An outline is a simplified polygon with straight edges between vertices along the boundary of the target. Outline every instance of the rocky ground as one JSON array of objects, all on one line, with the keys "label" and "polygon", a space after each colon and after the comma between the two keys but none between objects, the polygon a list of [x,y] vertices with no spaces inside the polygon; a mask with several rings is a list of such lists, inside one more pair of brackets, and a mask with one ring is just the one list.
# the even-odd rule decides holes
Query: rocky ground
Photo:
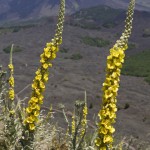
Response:
[{"label": "rocky ground", "polygon": [[[117,39],[116,34],[117,32],[120,36],[123,29],[123,24],[114,29],[88,30],[66,25],[64,31],[63,40],[63,44],[60,49],[68,49],[67,53],[58,52],[57,57],[53,62],[53,67],[50,71],[50,79],[47,85],[47,89],[45,95],[45,99],[43,109],[48,108],[52,103],[54,108],[57,108],[57,105],[61,103],[65,105],[67,111],[72,112],[75,101],[79,99],[84,100],[84,92],[86,89],[88,106],[92,106],[89,110],[88,119],[92,121],[92,117],[97,114],[100,108],[101,100],[101,90],[102,84],[105,78],[105,74],[106,58],[109,53],[109,49],[115,42]],[[10,32],[0,35],[0,62],[5,68],[9,62],[9,54],[6,54],[2,49],[13,43],[22,47],[22,51],[13,54],[13,61],[15,68],[15,80],[16,92],[20,99],[26,99],[27,102],[31,92],[30,85],[34,77],[34,74],[39,65],[39,57],[45,45],[45,43],[50,41],[54,33],[54,25],[46,24],[26,29],[23,29],[18,32],[12,33]],[[118,106],[119,110],[117,113],[116,136],[121,139],[124,137],[128,137],[132,136],[137,139],[138,142],[150,142],[150,113],[149,115],[150,107],[150,85],[144,81],[144,79],[139,77],[123,76],[122,74],[121,79],[120,88],[118,98]],[[126,52],[127,56],[131,55],[140,51],[150,48],[149,38],[143,38],[141,32],[143,29],[138,26],[134,29],[130,41],[137,43],[137,48]],[[100,37],[111,41],[111,45],[101,48],[89,46],[82,43],[80,38],[85,36]],[[61,114],[56,114],[59,125],[65,126],[65,122]],[[80,53],[82,55],[83,59],[76,60],[70,59],[71,55]]]}]

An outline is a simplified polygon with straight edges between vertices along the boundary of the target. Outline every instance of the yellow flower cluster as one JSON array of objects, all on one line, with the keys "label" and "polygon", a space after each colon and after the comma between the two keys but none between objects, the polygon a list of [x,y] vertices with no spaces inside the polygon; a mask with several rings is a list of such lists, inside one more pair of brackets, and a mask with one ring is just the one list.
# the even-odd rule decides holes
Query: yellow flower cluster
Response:
[{"label": "yellow flower cluster", "polygon": [[41,67],[36,71],[36,75],[33,81],[32,88],[32,96],[28,103],[28,107],[26,108],[26,112],[27,116],[24,121],[24,123],[28,130],[31,131],[35,130],[35,124],[38,120],[38,118],[40,111],[40,107],[43,102],[43,97],[44,99],[43,93],[45,90],[45,85],[48,80],[49,71],[48,70],[52,65],[51,61],[56,58],[56,53],[59,49],[59,46],[62,42],[62,35],[64,19],[65,7],[65,0],[61,0],[60,8],[59,13],[58,22],[54,39],[53,38],[49,44],[48,42],[45,49],[44,47],[44,51],[40,56],[41,60],[40,58]]},{"label": "yellow flower cluster", "polygon": [[14,76],[13,78],[14,66],[11,64],[8,65],[8,66],[10,73],[10,77],[8,81],[9,81],[9,91],[8,95],[9,93],[9,98],[10,100],[14,100],[15,93],[14,92]]},{"label": "yellow flower cluster", "polygon": [[112,141],[113,143],[113,139],[112,135],[115,131],[114,126],[113,128],[112,124],[115,123],[117,107],[116,106],[116,99],[117,93],[119,86],[119,79],[122,66],[123,61],[124,63],[124,59],[125,55],[124,52],[127,48],[127,46],[123,47],[125,48],[120,48],[114,47],[110,50],[110,54],[107,58],[107,70],[106,79],[104,83],[103,84],[103,89],[102,87],[103,93],[102,104],[102,108],[99,113],[98,115],[100,118],[100,123],[98,124],[99,128],[98,133],[99,137],[95,140],[97,146],[102,148],[102,147],[106,149],[107,145],[109,145],[111,146]]},{"label": "yellow flower cluster", "polygon": [[40,57],[41,57],[40,61],[41,63],[41,67],[36,71],[36,75],[33,81],[32,88],[32,96],[28,103],[28,107],[26,109],[27,117],[24,121],[24,122],[27,126],[29,130],[34,130],[35,128],[35,124],[38,120],[38,117],[40,113],[40,105],[43,104],[43,97],[44,99],[43,93],[45,90],[45,85],[48,80],[48,74],[49,76],[48,69],[50,67],[52,67],[51,59],[52,60],[56,58],[56,52],[58,51],[58,47],[60,43],[60,41],[52,40],[52,42],[48,43],[47,44],[45,49],[44,47],[44,52],[42,53]]},{"label": "yellow flower cluster", "polygon": [[87,119],[88,109],[86,103],[83,109],[83,118],[81,122],[82,127],[81,132],[81,137],[83,137],[85,133],[87,124]]},{"label": "yellow flower cluster", "polygon": [[114,131],[115,133],[115,129],[112,125],[114,122],[115,124],[116,114],[117,109],[116,104],[117,100],[116,99],[119,86],[120,76],[122,65],[124,62],[125,53],[124,52],[128,47],[127,48],[128,38],[130,37],[132,25],[133,15],[135,3],[135,0],[131,0],[128,10],[127,15],[126,21],[125,30],[120,38],[116,43],[112,49],[110,49],[110,54],[107,58],[106,78],[104,83],[103,84],[102,92],[103,90],[102,104],[102,108],[98,114],[100,121],[98,124],[98,135],[95,141],[96,146],[101,150],[107,150],[108,148],[112,148],[113,136]]},{"label": "yellow flower cluster", "polygon": [[74,124],[76,124],[75,121],[75,114],[73,114],[72,119],[72,136],[74,136],[75,132],[76,125]]}]

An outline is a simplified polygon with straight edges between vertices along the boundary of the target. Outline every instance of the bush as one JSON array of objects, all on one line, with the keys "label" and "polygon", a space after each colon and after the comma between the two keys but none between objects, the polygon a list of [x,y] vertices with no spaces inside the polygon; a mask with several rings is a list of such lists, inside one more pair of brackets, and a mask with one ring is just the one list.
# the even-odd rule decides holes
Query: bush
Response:
[{"label": "bush", "polygon": [[19,32],[21,28],[17,27],[15,27],[12,32]]},{"label": "bush", "polygon": [[[18,52],[22,51],[22,48],[19,46],[14,46],[13,50],[13,54],[14,52]],[[11,47],[11,45],[8,46],[2,50],[6,53],[10,53]]]},{"label": "bush", "polygon": [[131,49],[129,50],[136,48],[136,44],[134,43],[129,43],[128,45],[128,49]]},{"label": "bush", "polygon": [[71,55],[70,59],[77,60],[82,59],[84,57],[80,54],[78,53],[76,54],[72,54],[72,57]]},{"label": "bush", "polygon": [[103,27],[108,28],[113,28],[117,26],[117,23],[113,22],[107,22],[103,24]]},{"label": "bush", "polygon": [[102,38],[97,38],[99,37],[94,38],[86,36],[87,37],[82,37],[82,42],[86,44],[87,45],[98,47],[105,47],[109,45],[110,43],[110,41],[108,40],[106,40]]},{"label": "bush", "polygon": [[150,29],[148,27],[146,30],[145,28],[142,36],[145,37],[150,37]]},{"label": "bush", "polygon": [[67,53],[69,50],[70,49],[64,48],[63,48],[59,51],[62,53]]},{"label": "bush", "polygon": [[145,80],[147,82],[150,84],[150,75],[146,77]]},{"label": "bush", "polygon": [[136,54],[132,56],[126,58],[125,60],[125,64],[123,66],[122,70],[122,74],[126,75],[130,75],[140,77],[145,77],[145,82],[146,80],[149,84],[150,82],[150,66],[149,68],[150,60],[150,50],[146,50],[148,51],[144,51]]}]

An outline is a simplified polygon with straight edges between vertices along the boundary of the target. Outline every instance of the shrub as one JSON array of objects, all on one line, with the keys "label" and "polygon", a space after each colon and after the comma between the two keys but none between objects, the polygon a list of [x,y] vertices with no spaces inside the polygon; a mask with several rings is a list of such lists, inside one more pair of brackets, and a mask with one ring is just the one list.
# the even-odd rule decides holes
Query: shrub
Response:
[{"label": "shrub", "polygon": [[87,45],[98,47],[105,47],[109,45],[110,45],[110,41],[106,40],[102,38],[97,38],[99,37],[94,38],[86,36],[87,37],[82,37],[82,42],[86,44]]},{"label": "shrub", "polygon": [[103,27],[108,28],[113,28],[117,26],[118,24],[114,22],[107,22],[103,24]]},{"label": "shrub", "polygon": [[63,48],[59,51],[62,53],[66,53],[70,50],[67,48]]},{"label": "shrub", "polygon": [[128,49],[131,50],[136,48],[136,44],[134,43],[129,43],[128,45]]},{"label": "shrub", "polygon": [[150,66],[149,68],[150,60],[150,50],[146,50],[142,52],[141,52],[126,58],[125,61],[124,65],[122,69],[122,74],[124,75],[128,75],[140,77],[145,77],[145,82],[146,80],[149,84],[150,83],[149,80],[150,82],[149,77],[150,79]]},{"label": "shrub", "polygon": [[150,37],[150,28],[146,28],[148,29],[144,29],[143,34],[142,36],[146,38],[146,37]]},{"label": "shrub", "polygon": [[19,32],[20,30],[20,28],[19,27],[15,27],[12,32]]},{"label": "shrub", "polygon": [[84,57],[80,54],[78,53],[76,54],[72,54],[72,57],[71,55],[70,59],[77,60],[82,59]]},{"label": "shrub", "polygon": [[[21,52],[23,49],[19,46],[14,46],[13,51],[14,52]],[[10,53],[11,47],[11,45],[8,46],[2,50],[6,53]]]}]

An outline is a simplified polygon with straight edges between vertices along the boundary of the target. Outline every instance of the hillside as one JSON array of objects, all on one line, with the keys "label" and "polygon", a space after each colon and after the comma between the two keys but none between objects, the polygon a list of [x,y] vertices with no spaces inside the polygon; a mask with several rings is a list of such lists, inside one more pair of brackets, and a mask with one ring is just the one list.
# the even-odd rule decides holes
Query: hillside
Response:
[{"label": "hillside", "polygon": [[[75,100],[84,98],[84,91],[87,90],[87,97],[89,112],[89,123],[93,126],[92,122],[93,115],[98,113],[101,101],[101,89],[105,76],[106,57],[109,53],[109,49],[119,37],[123,29],[124,23],[120,16],[125,15],[121,10],[114,11],[109,7],[104,7],[103,10],[107,10],[105,13],[105,17],[101,16],[102,7],[101,9],[95,8],[85,9],[81,11],[86,10],[87,14],[91,14],[91,18],[86,18],[86,14],[78,12],[73,15],[75,20],[80,22],[81,18],[84,17],[86,22],[92,20],[98,24],[100,28],[98,29],[89,28],[84,28],[78,25],[74,26],[67,23],[65,25],[63,37],[63,44],[57,55],[57,57],[53,62],[53,67],[50,72],[50,80],[48,84],[44,102],[43,109],[47,110],[51,103],[56,109],[59,103],[63,103],[66,107],[66,112],[71,112]],[[13,56],[13,61],[15,68],[15,90],[20,99],[25,99],[27,101],[31,91],[30,87],[36,70],[39,64],[39,57],[44,47],[46,42],[50,41],[54,33],[56,20],[52,23],[47,20],[40,20],[41,22],[37,24],[11,27],[6,27],[0,28],[0,63],[6,68],[9,61],[9,47],[13,42],[16,46]],[[120,88],[118,98],[118,106],[119,110],[117,114],[118,116],[116,127],[117,131],[115,136],[119,139],[132,135],[136,139],[137,143],[142,142],[145,147],[149,140],[149,126],[150,122],[149,109],[150,103],[149,99],[150,95],[150,86],[143,77],[130,76],[122,75],[121,78]],[[149,13],[136,11],[134,19],[134,23],[133,32],[129,42],[129,48],[126,52],[126,58],[130,57],[127,64],[130,69],[130,64],[136,62],[146,64],[141,60],[139,55],[144,51],[150,51],[150,34],[149,30],[150,24],[150,20]],[[106,27],[102,25],[110,19],[110,13],[115,21],[120,20],[118,24],[111,27]],[[61,114],[56,112],[55,117],[59,124],[64,127],[65,126],[65,122]],[[150,53],[147,52],[142,55],[142,59],[149,59],[146,57]],[[133,57],[135,61],[130,61]],[[144,71],[149,71],[149,69],[145,69]],[[92,15],[89,11],[93,11]],[[108,12],[108,16],[106,12]]]},{"label": "hillside", "polygon": [[[2,22],[18,20],[24,20],[35,19],[43,17],[52,16],[56,16],[56,15],[58,11],[59,3],[61,1],[57,0],[38,0],[34,1],[28,0],[0,0],[0,23]],[[129,0],[84,0],[67,0],[66,3],[66,14],[70,14],[69,15],[83,8],[88,8],[94,6],[100,5],[104,5],[109,6],[116,9],[126,9],[129,2]],[[137,10],[146,11],[150,11],[150,7],[149,0],[137,0],[136,4],[136,8]]]}]

